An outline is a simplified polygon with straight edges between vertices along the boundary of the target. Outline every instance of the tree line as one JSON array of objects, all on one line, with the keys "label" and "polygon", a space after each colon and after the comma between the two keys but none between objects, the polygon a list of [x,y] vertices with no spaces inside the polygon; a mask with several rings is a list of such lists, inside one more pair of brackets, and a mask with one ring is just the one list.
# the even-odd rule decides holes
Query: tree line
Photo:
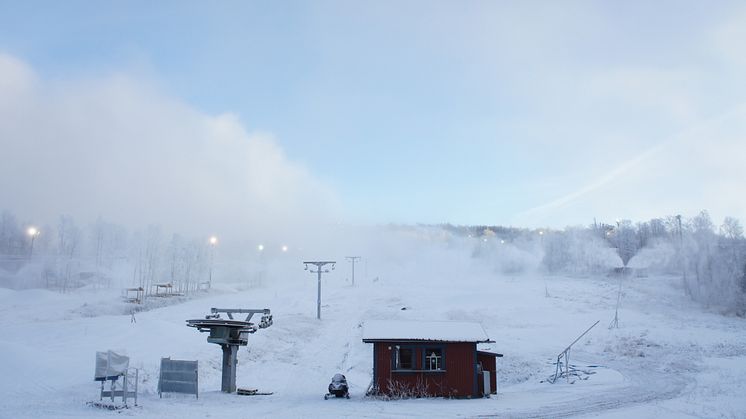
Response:
[{"label": "tree line", "polygon": [[[541,254],[539,269],[549,274],[588,275],[602,275],[612,272],[620,273],[631,272],[676,275],[681,277],[684,291],[690,298],[707,306],[721,307],[741,315],[746,315],[746,241],[740,220],[727,217],[717,226],[706,210],[701,212],[689,218],[679,215],[656,218],[646,221],[616,220],[612,223],[594,222],[590,225],[557,229],[531,229],[488,225],[468,226],[441,225],[444,229],[458,235],[493,240],[509,245],[516,243],[524,251],[530,242]],[[491,252],[506,252],[498,246],[492,246]]]},{"label": "tree line", "polygon": [[[474,258],[489,258],[504,273],[513,275],[536,268],[548,274],[586,275],[602,275],[615,271],[633,271],[681,276],[684,292],[691,298],[708,306],[719,306],[746,316],[746,242],[740,220],[728,216],[717,225],[705,210],[692,217],[668,216],[640,222],[625,220],[559,229],[533,229],[487,225],[471,226],[437,225],[439,231],[475,240]],[[101,218],[87,225],[79,225],[71,216],[61,215],[54,225],[35,226],[39,234],[31,235],[28,222],[18,220],[14,214],[7,210],[0,213],[0,286],[19,288],[44,287],[63,291],[84,286],[109,287],[113,285],[140,287],[148,294],[153,293],[155,284],[170,283],[176,293],[192,293],[209,281],[214,248],[203,238],[190,238],[177,234],[166,235],[158,226],[151,226],[133,232]]]},{"label": "tree line", "polygon": [[57,223],[31,227],[31,223],[20,221],[11,211],[5,210],[0,215],[0,286],[19,288],[43,287],[63,291],[87,286],[98,287],[141,287],[147,295],[155,292],[155,284],[170,283],[174,292],[186,294],[196,291],[208,281],[212,261],[211,252],[215,250],[204,240],[188,238],[178,234],[165,235],[158,226],[150,226],[140,231],[131,232],[123,227],[100,218],[87,225],[79,225],[71,216],[63,215],[58,218]]}]

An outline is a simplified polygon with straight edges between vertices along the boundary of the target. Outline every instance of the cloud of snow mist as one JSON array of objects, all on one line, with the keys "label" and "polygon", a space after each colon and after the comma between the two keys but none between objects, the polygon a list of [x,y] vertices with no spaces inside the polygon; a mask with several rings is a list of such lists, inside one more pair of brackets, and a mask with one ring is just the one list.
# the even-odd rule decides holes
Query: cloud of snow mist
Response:
[{"label": "cloud of snow mist", "polygon": [[677,265],[681,262],[677,259],[676,250],[670,242],[665,240],[654,240],[649,245],[642,249],[633,257],[629,261],[628,266],[635,269],[646,269],[653,273],[668,273],[676,271]]},{"label": "cloud of snow mist", "polygon": [[12,209],[23,221],[54,224],[59,214],[70,214],[83,224],[100,216],[113,222],[136,228],[157,223],[167,232],[178,232],[197,236],[215,234],[225,241],[256,243],[276,237],[300,236],[310,232],[309,226],[326,225],[338,218],[338,202],[334,192],[299,164],[290,160],[270,133],[249,132],[234,114],[207,115],[160,91],[150,83],[122,75],[113,75],[102,79],[55,82],[40,79],[28,65],[12,56],[0,54],[0,208]]},{"label": "cloud of snow mist", "polygon": [[[457,234],[437,226],[357,226],[340,224],[329,228],[321,240],[308,242],[303,248],[290,248],[284,253],[278,245],[266,246],[263,252],[255,252],[241,263],[248,267],[246,276],[226,275],[235,279],[234,284],[246,286],[311,286],[315,284],[316,276],[304,271],[301,260],[323,260],[336,261],[336,269],[323,276],[325,282],[331,286],[351,285],[351,265],[345,256],[361,256],[362,260],[356,261],[355,276],[357,284],[393,284],[417,281],[428,284],[422,297],[432,289],[445,289],[462,284],[473,284],[503,276],[518,277],[522,275],[536,273],[540,267],[542,256],[538,241],[521,238],[513,242],[501,242],[500,237],[468,237],[464,234]],[[233,264],[229,269],[238,270]]]},{"label": "cloud of snow mist", "polygon": [[[311,275],[303,270],[303,260],[335,260],[338,265],[329,278],[334,281],[350,282],[350,265],[345,256],[359,255],[363,257],[355,269],[359,281],[398,281],[417,276],[444,285],[470,278],[533,271],[541,260],[532,249],[522,249],[510,243],[499,247],[476,238],[460,237],[437,227],[394,227],[349,225],[342,219],[336,194],[300,165],[288,159],[279,143],[268,133],[248,132],[236,114],[207,115],[168,95],[147,82],[118,74],[103,79],[53,82],[40,78],[28,64],[11,56],[0,54],[0,140],[3,152],[0,158],[0,209],[12,210],[20,220],[54,228],[60,215],[70,214],[83,229],[98,217],[125,226],[132,234],[127,245],[134,250],[146,247],[147,225],[159,225],[159,256],[165,259],[172,233],[195,237],[219,236],[219,244],[215,251],[215,281],[243,286],[290,284],[312,281]],[[130,284],[129,274],[121,277],[122,285]]]}]

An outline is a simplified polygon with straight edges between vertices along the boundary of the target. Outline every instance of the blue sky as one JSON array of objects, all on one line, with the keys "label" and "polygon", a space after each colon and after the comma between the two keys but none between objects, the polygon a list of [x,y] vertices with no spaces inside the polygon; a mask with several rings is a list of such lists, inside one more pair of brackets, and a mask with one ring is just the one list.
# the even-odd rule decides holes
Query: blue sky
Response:
[{"label": "blue sky", "polygon": [[743,107],[746,84],[746,7],[736,2],[386,2],[243,2],[91,2],[1,2],[0,7],[0,52],[21,63],[46,92],[78,98],[82,86],[101,85],[122,77],[145,91],[208,116],[230,115],[248,132],[270,135],[290,167],[299,168],[331,195],[338,215],[353,222],[492,224],[559,227],[620,218],[640,219],[679,213],[690,215],[707,208],[717,220],[726,215],[746,218],[745,175],[737,154],[745,149]]}]

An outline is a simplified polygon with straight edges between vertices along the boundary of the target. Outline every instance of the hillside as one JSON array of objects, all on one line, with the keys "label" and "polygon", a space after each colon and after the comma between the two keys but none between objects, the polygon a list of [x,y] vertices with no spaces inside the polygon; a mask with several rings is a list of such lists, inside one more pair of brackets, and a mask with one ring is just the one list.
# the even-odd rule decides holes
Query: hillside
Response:
[{"label": "hillside", "polygon": [[[86,406],[87,401],[97,400],[98,384],[93,381],[94,353],[109,349],[131,356],[131,365],[140,369],[140,406],[120,413],[131,417],[453,417],[457,416],[542,417],[592,416],[615,417],[742,417],[746,404],[742,394],[746,384],[746,337],[743,319],[713,313],[686,299],[680,288],[680,279],[672,277],[624,278],[619,329],[608,329],[616,303],[618,279],[607,277],[574,278],[531,275],[510,277],[468,268],[457,278],[452,273],[359,278],[354,288],[337,273],[327,275],[323,285],[322,321],[315,319],[315,281],[302,273],[284,281],[239,291],[226,285],[179,303],[137,313],[133,324],[131,315],[104,308],[120,306],[117,290],[79,290],[68,295],[39,290],[0,290],[0,322],[3,332],[0,348],[4,364],[1,417],[106,417],[118,414]],[[505,354],[498,362],[500,394],[489,399],[471,400],[424,399],[385,401],[363,397],[372,375],[372,346],[361,342],[361,325],[368,319],[455,320],[479,321],[496,343],[487,348]],[[185,319],[201,317],[212,307],[271,308],[275,325],[250,336],[249,346],[239,351],[238,385],[275,393],[269,396],[244,397],[220,393],[220,347],[206,342],[206,335],[185,326]],[[158,359],[169,356],[178,359],[197,359],[200,364],[200,398],[171,394],[157,398]],[[562,349],[597,319],[602,322],[573,347],[571,363],[591,374],[573,384],[542,382],[554,372],[553,360]],[[333,373],[344,372],[351,385],[351,400],[323,400],[323,394]]]}]

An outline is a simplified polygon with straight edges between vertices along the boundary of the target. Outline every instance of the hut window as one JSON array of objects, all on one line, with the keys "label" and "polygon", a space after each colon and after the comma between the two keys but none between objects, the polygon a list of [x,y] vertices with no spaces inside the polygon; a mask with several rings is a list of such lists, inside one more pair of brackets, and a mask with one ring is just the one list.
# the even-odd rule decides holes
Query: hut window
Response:
[{"label": "hut window", "polygon": [[414,369],[414,348],[399,348],[396,354],[396,364],[395,369],[400,370],[409,370]]},{"label": "hut window", "polygon": [[443,370],[443,357],[442,348],[427,348],[425,351],[425,361],[424,365],[426,370]]}]

